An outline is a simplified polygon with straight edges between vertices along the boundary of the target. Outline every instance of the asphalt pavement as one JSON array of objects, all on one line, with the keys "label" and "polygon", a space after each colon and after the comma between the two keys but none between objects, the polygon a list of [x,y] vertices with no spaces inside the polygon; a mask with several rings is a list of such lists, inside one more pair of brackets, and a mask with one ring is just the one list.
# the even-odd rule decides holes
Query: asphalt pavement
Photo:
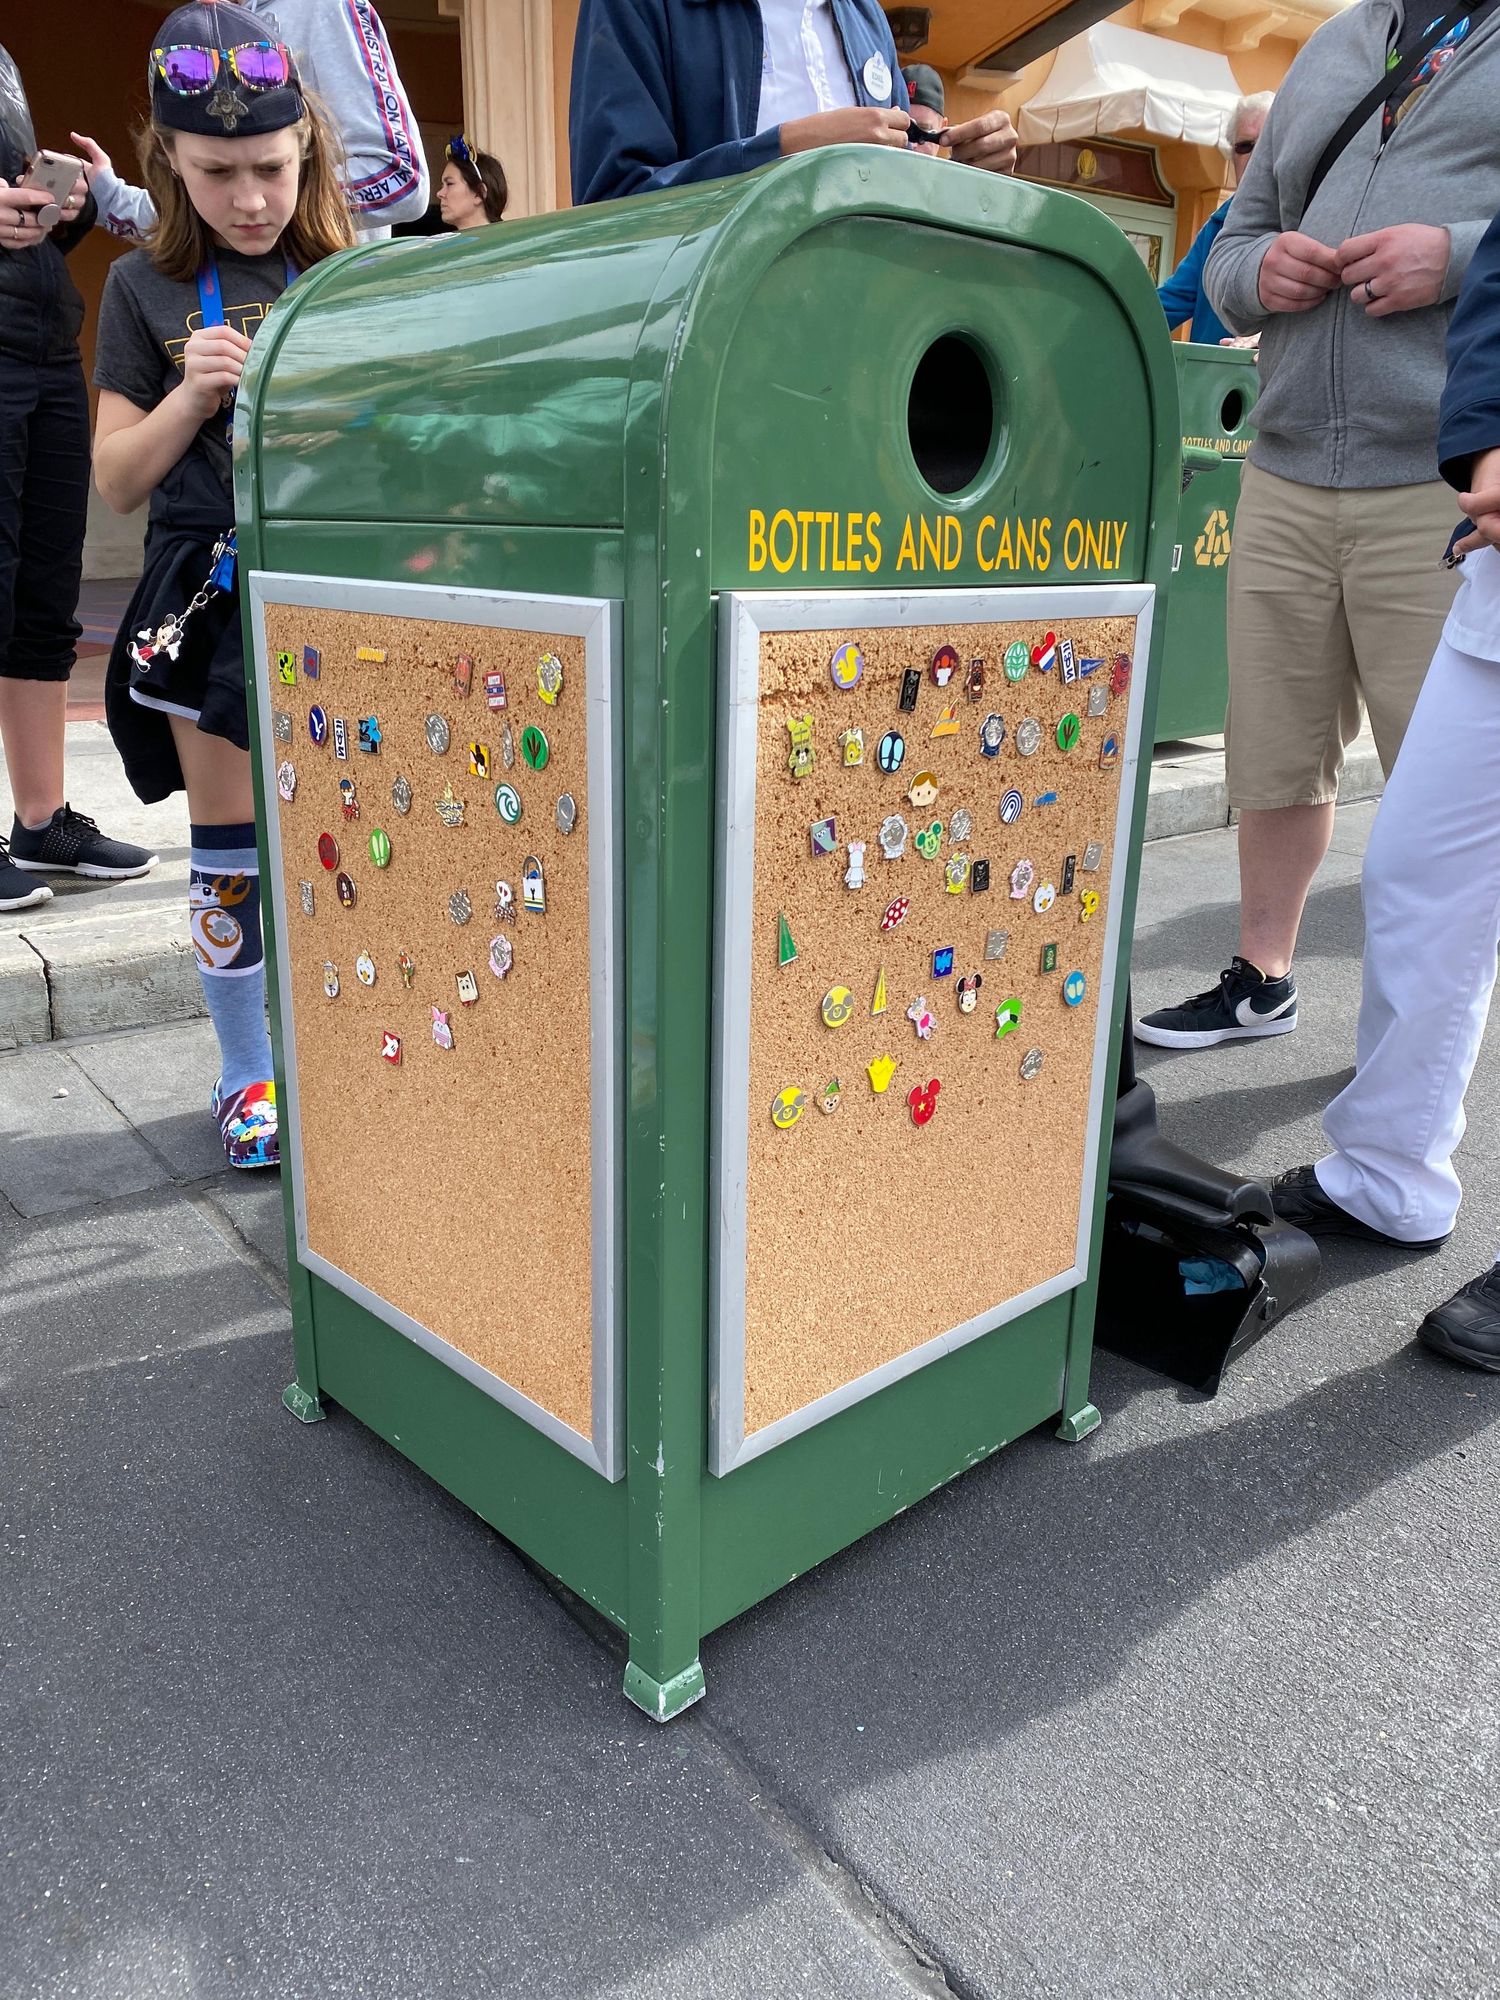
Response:
[{"label": "asphalt pavement", "polygon": [[[227,1175],[203,1101],[213,1068],[204,1022],[52,1040],[0,1056],[0,1548],[0,2000],[648,2000],[885,2000],[946,1993],[967,2000],[1491,1999],[1500,1986],[1497,1594],[1500,1380],[1453,1368],[1412,1345],[1421,1312],[1491,1261],[1500,1199],[1496,1056],[1487,1049],[1472,1088],[1459,1231],[1436,1256],[1330,1245],[1321,1294],[1241,1359],[1211,1402],[1104,1354],[1094,1375],[1103,1428],[1074,1448],[1027,1437],[704,1642],[707,1700],[661,1729],[624,1703],[620,1643],[475,1518],[344,1413],[305,1429],[278,1402],[292,1369],[277,1177]],[[1223,1164],[1267,1172],[1317,1155],[1319,1108],[1350,1070],[1359,970],[1358,860],[1372,809],[1345,806],[1300,953],[1301,1026],[1284,1039],[1187,1056],[1141,1053],[1171,1136]],[[1233,837],[1222,830],[1147,846],[1134,979],[1143,1007],[1210,983],[1233,944]]]}]

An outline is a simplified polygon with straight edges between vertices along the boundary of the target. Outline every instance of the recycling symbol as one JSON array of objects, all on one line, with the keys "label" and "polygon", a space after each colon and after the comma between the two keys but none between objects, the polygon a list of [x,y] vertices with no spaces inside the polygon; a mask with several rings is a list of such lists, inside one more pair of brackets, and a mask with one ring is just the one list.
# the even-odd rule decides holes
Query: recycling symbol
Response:
[{"label": "recycling symbol", "polygon": [[1224,508],[1211,509],[1204,529],[1195,542],[1195,561],[1198,566],[1222,567],[1228,560],[1231,550],[1231,537],[1228,517]]}]

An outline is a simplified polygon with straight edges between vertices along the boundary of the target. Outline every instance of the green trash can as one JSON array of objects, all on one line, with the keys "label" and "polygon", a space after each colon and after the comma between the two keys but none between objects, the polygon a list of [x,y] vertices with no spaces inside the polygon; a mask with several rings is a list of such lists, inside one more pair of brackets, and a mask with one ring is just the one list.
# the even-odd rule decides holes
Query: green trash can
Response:
[{"label": "green trash can", "polygon": [[1228,686],[1225,616],[1227,568],[1242,465],[1254,435],[1250,417],[1259,391],[1256,361],[1251,351],[1188,343],[1172,343],[1179,388],[1184,456],[1213,452],[1218,462],[1205,470],[1187,465],[1177,515],[1177,540],[1165,615],[1165,643],[1156,713],[1156,743],[1223,732]]},{"label": "green trash can", "polygon": [[1176,379],[1158,304],[1138,260],[1108,221],[1066,197],[905,156],[850,149],[785,162],[750,177],[464,235],[353,251],[310,272],[276,309],[255,347],[239,403],[236,471],[271,959],[296,1360],[287,1406],[310,1422],[334,1401],[390,1442],[628,1634],[628,1695],[662,1720],[702,1693],[701,1637],[1016,1436],[1047,1421],[1075,1440],[1099,1421],[1088,1394],[1098,1245],[1152,721],[1155,595],[1168,583],[1179,466]]}]

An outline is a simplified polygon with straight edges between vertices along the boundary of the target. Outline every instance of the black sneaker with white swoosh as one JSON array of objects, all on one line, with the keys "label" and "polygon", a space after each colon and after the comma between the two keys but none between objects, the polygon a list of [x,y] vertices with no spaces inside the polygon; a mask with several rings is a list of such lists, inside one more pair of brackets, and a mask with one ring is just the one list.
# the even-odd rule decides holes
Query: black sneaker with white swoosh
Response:
[{"label": "black sneaker with white swoosh", "polygon": [[1237,1039],[1263,1038],[1292,1032],[1297,1026],[1297,992],[1290,974],[1270,980],[1256,967],[1236,955],[1215,987],[1172,1007],[1158,1010],[1137,1020],[1134,1030],[1137,1040],[1168,1048],[1205,1047]]}]

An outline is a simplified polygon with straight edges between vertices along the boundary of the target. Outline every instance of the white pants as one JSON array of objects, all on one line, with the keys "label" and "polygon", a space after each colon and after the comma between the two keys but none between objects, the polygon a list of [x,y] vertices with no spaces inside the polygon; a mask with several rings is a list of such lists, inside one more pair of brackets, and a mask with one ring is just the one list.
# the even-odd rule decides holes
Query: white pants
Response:
[{"label": "white pants", "polygon": [[1393,1237],[1412,1242],[1439,1237],[1453,1228],[1462,1195],[1451,1157],[1465,1130],[1463,1100],[1481,1044],[1496,976],[1500,925],[1500,662],[1456,650],[1445,638],[1438,646],[1374,823],[1364,862],[1362,888],[1366,928],[1355,1078],[1325,1110],[1324,1133],[1336,1150],[1316,1168],[1322,1190],[1343,1208]]}]

